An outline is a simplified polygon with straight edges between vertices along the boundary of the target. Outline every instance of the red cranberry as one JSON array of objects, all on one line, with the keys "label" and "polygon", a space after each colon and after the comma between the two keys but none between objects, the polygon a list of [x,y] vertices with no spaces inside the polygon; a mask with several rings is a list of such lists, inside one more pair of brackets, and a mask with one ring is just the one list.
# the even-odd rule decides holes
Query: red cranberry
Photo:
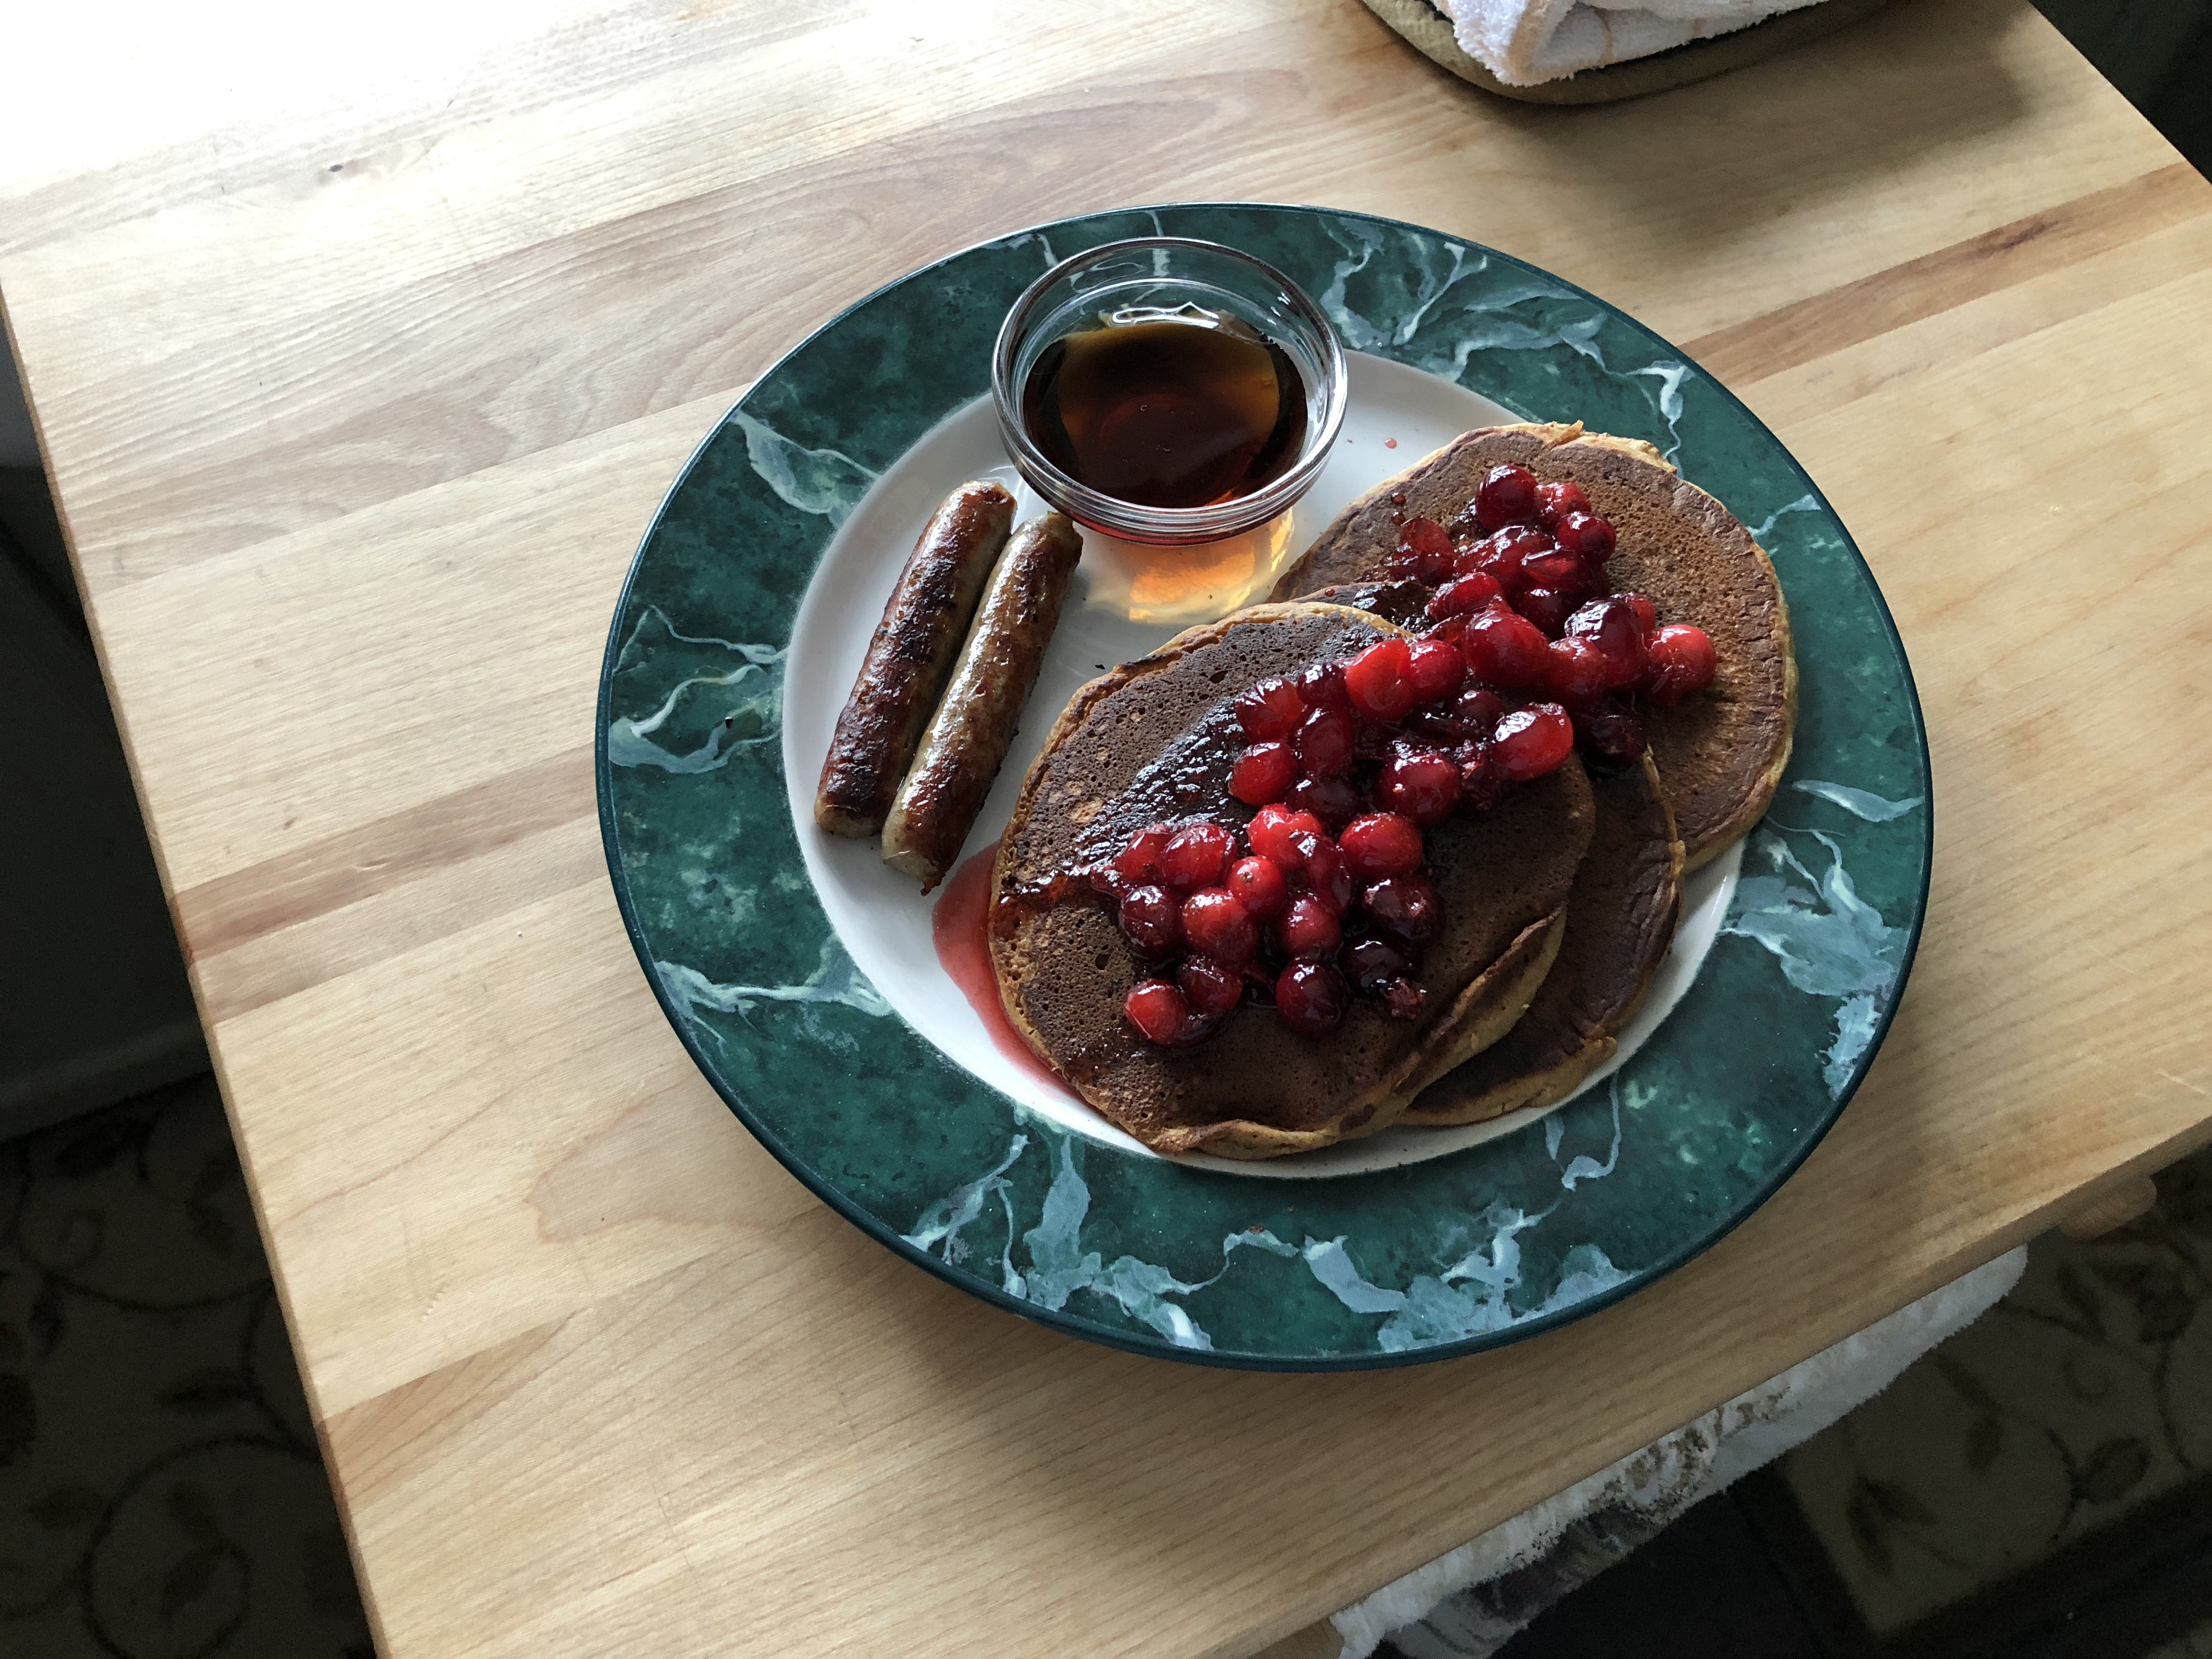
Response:
[{"label": "red cranberry", "polygon": [[1436,703],[1456,692],[1466,677],[1465,659],[1455,646],[1434,640],[1419,640],[1410,644],[1407,681],[1414,690],[1417,704]]},{"label": "red cranberry", "polygon": [[1202,1019],[1218,1019],[1232,1011],[1242,1000],[1244,980],[1241,967],[1209,955],[1196,955],[1185,959],[1176,978],[1190,1009]]},{"label": "red cranberry", "polygon": [[1132,988],[1125,1000],[1125,1016],[1145,1037],[1159,1047],[1177,1046],[1186,1040],[1186,1030],[1191,1024],[1192,1009],[1183,992],[1176,985],[1159,979],[1142,980]]},{"label": "red cranberry", "polygon": [[1492,810],[1500,801],[1509,781],[1498,763],[1494,744],[1486,740],[1470,745],[1457,757],[1461,770],[1461,799],[1462,805],[1480,813]]},{"label": "red cranberry", "polygon": [[1556,550],[1533,556],[1525,561],[1522,567],[1525,578],[1531,587],[1551,588],[1564,592],[1580,592],[1586,585],[1585,566],[1570,554]]},{"label": "red cranberry", "polygon": [[1384,723],[1361,716],[1355,719],[1353,756],[1355,762],[1374,762],[1382,759],[1401,733],[1401,723]]},{"label": "red cranberry", "polygon": [[1643,688],[1647,696],[1659,707],[1670,707],[1710,683],[1717,670],[1717,653],[1710,636],[1695,625],[1677,623],[1662,626],[1652,635],[1648,651],[1648,668]]},{"label": "red cranberry", "polygon": [[1609,684],[1607,658],[1595,642],[1586,638],[1571,636],[1553,641],[1548,647],[1550,660],[1546,688],[1562,702],[1572,705],[1589,703],[1601,695]]},{"label": "red cranberry", "polygon": [[1343,771],[1352,760],[1355,733],[1352,718],[1347,708],[1325,706],[1311,709],[1296,735],[1293,744],[1300,766],[1308,775],[1325,776]]},{"label": "red cranberry", "polygon": [[1411,969],[1411,960],[1403,951],[1383,939],[1370,937],[1356,940],[1345,947],[1342,958],[1343,965],[1356,988],[1366,994],[1378,994],[1386,981],[1405,975]]},{"label": "red cranberry", "polygon": [[1437,591],[1427,605],[1427,616],[1438,620],[1480,611],[1502,596],[1503,590],[1496,578],[1479,570],[1454,579]]},{"label": "red cranberry", "polygon": [[1409,515],[1399,520],[1400,545],[1417,554],[1423,554],[1448,549],[1449,543],[1449,533],[1441,523],[1425,515]]},{"label": "red cranberry", "polygon": [[1262,806],[1248,825],[1247,835],[1255,853],[1272,861],[1285,872],[1298,869],[1304,862],[1297,837],[1305,836],[1320,837],[1323,826],[1312,812],[1277,805]]},{"label": "red cranberry", "polygon": [[1391,878],[1369,887],[1365,897],[1367,915],[1376,926],[1415,948],[1428,942],[1442,929],[1442,902],[1433,884],[1427,877],[1416,873]]},{"label": "red cranberry", "polygon": [[1283,872],[1272,860],[1256,855],[1239,860],[1231,867],[1224,884],[1255,921],[1265,921],[1279,913],[1288,899],[1288,884]]},{"label": "red cranberry", "polygon": [[1422,739],[1430,744],[1446,745],[1462,740],[1466,735],[1460,724],[1449,713],[1449,705],[1428,707],[1418,709],[1395,730],[1401,738]]},{"label": "red cranberry", "polygon": [[1392,636],[1375,642],[1351,660],[1345,667],[1345,681],[1353,709],[1372,720],[1394,722],[1410,710],[1417,698],[1407,676],[1410,663],[1410,647],[1405,640]]},{"label": "red cranberry", "polygon": [[1601,654],[1605,665],[1605,684],[1616,690],[1633,684],[1642,678],[1646,662],[1647,639],[1635,609],[1620,598],[1607,597],[1577,608],[1567,620],[1565,632],[1571,636],[1588,641]]},{"label": "red cranberry", "polygon": [[1288,740],[1305,715],[1306,707],[1296,687],[1285,679],[1277,678],[1261,682],[1239,696],[1233,703],[1234,713],[1246,734],[1255,743]]},{"label": "red cranberry", "polygon": [[1239,901],[1226,888],[1214,887],[1194,892],[1183,901],[1181,915],[1183,935],[1194,951],[1233,963],[1242,963],[1257,947],[1257,927]]},{"label": "red cranberry", "polygon": [[1546,775],[1563,763],[1572,750],[1574,729],[1564,708],[1554,703],[1538,702],[1508,714],[1499,724],[1492,746],[1498,765],[1507,779],[1524,782]]},{"label": "red cranberry", "polygon": [[1408,979],[1401,977],[1386,981],[1381,988],[1381,994],[1386,1012],[1389,1018],[1410,1021],[1419,1018],[1428,999],[1427,990]]},{"label": "red cranberry", "polygon": [[1304,856],[1300,870],[1310,891],[1336,914],[1342,915],[1352,904],[1355,889],[1352,878],[1336,842],[1326,836],[1299,839]]},{"label": "red cranberry", "polygon": [[1547,529],[1554,529],[1563,518],[1572,513],[1588,513],[1590,509],[1587,497],[1578,486],[1571,482],[1557,481],[1538,484],[1536,490],[1537,518]]},{"label": "red cranberry", "polygon": [[1647,596],[1635,592],[1622,592],[1613,596],[1630,607],[1636,618],[1639,629],[1648,648],[1649,641],[1659,625],[1654,604]]},{"label": "red cranberry", "polygon": [[1399,557],[1413,578],[1431,586],[1449,575],[1453,553],[1449,535],[1439,523],[1422,516],[1407,519],[1400,527]]},{"label": "red cranberry", "polygon": [[1315,664],[1302,672],[1295,683],[1301,696],[1309,708],[1329,708],[1350,709],[1351,704],[1345,680],[1343,665],[1337,663]]},{"label": "red cranberry", "polygon": [[1460,783],[1458,769],[1446,756],[1436,750],[1401,746],[1384,764],[1376,779],[1373,793],[1379,805],[1425,828],[1441,823],[1449,816],[1457,801]]},{"label": "red cranberry", "polygon": [[1470,617],[1467,614],[1455,614],[1445,617],[1440,622],[1435,623],[1425,631],[1425,637],[1441,642],[1452,644],[1455,647],[1463,635]]},{"label": "red cranberry", "polygon": [[1340,1023],[1349,1000],[1349,990],[1338,970],[1324,963],[1300,960],[1287,964],[1276,981],[1275,1003],[1279,1016],[1294,1030],[1309,1036],[1324,1036]]},{"label": "red cranberry", "polygon": [[1293,785],[1285,799],[1292,808],[1311,814],[1318,821],[1321,828],[1334,835],[1363,810],[1361,797],[1348,780],[1340,775],[1304,778]]},{"label": "red cranberry", "polygon": [[1118,903],[1138,883],[1133,882],[1117,870],[1112,861],[1109,860],[1092,869],[1088,877],[1089,884],[1095,891],[1109,896]]},{"label": "red cranberry", "polygon": [[1121,901],[1116,915],[1120,929],[1132,948],[1140,955],[1157,957],[1169,954],[1180,947],[1182,942],[1181,908],[1173,896],[1160,885],[1147,884],[1133,888]]},{"label": "red cranberry", "polygon": [[1620,764],[1635,760],[1646,748],[1646,737],[1641,723],[1629,709],[1609,698],[1593,708],[1577,712],[1573,718],[1577,738],[1589,752],[1607,762]]},{"label": "red cranberry", "polygon": [[1292,899],[1275,927],[1275,938],[1285,956],[1316,961],[1335,950],[1341,938],[1341,925],[1337,914],[1312,894],[1302,894]]},{"label": "red cranberry", "polygon": [[1532,587],[1516,599],[1514,608],[1547,637],[1557,638],[1579,600],[1579,590]]},{"label": "red cranberry", "polygon": [[1460,546],[1455,555],[1454,567],[1455,574],[1461,576],[1475,574],[1486,574],[1502,582],[1504,578],[1498,572],[1510,562],[1517,570],[1517,559],[1511,559],[1506,550],[1506,538],[1517,532],[1508,531],[1468,542]]},{"label": "red cranberry", "polygon": [[1339,848],[1354,879],[1364,883],[1410,872],[1419,866],[1425,851],[1419,830],[1409,817],[1393,812],[1381,812],[1356,818],[1340,833]]},{"label": "red cranberry", "polygon": [[1235,842],[1231,830],[1214,823],[1198,823],[1175,831],[1160,856],[1161,877],[1168,885],[1187,890],[1218,884]]},{"label": "red cranberry", "polygon": [[1297,757],[1287,743],[1265,742],[1247,748],[1234,765],[1228,785],[1231,796],[1249,805],[1259,805],[1280,800],[1298,775]]},{"label": "red cranberry", "polygon": [[1502,604],[1493,604],[1472,621],[1460,643],[1472,676],[1478,680],[1510,689],[1540,684],[1547,669],[1547,640],[1536,627]]},{"label": "red cranberry", "polygon": [[1477,522],[1487,532],[1513,525],[1534,523],[1537,513],[1536,477],[1525,467],[1505,464],[1492,469],[1477,492],[1476,503]]},{"label": "red cranberry", "polygon": [[1129,883],[1157,882],[1161,879],[1159,859],[1174,831],[1172,826],[1157,823],[1138,832],[1112,860],[1113,869]]},{"label": "red cranberry", "polygon": [[1517,592],[1528,585],[1528,576],[1521,568],[1528,561],[1558,549],[1558,544],[1539,529],[1524,525],[1513,525],[1477,544],[1485,550],[1474,567],[1494,580],[1508,592]]},{"label": "red cranberry", "polygon": [[1468,738],[1486,742],[1505,712],[1504,702],[1495,692],[1483,686],[1474,685],[1462,690],[1452,706],[1453,715],[1462,723]]},{"label": "red cranberry", "polygon": [[1509,596],[1521,582],[1519,554],[1509,546],[1510,538],[1517,538],[1526,532],[1508,530],[1477,543],[1455,564],[1457,576],[1483,575],[1498,584],[1501,593]]},{"label": "red cranberry", "polygon": [[1604,517],[1586,511],[1571,514],[1561,519],[1553,532],[1560,548],[1596,571],[1612,557],[1617,543],[1614,528],[1611,522]]}]

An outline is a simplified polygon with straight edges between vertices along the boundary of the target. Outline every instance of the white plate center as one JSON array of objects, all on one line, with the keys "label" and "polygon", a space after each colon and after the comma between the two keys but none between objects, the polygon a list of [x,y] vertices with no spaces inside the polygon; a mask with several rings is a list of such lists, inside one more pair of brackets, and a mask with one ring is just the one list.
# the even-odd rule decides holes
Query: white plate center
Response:
[{"label": "white plate center", "polygon": [[[1016,493],[1018,522],[1047,509],[1011,466],[988,398],[954,411],[890,466],[836,533],[798,611],[786,665],[784,758],[797,836],[815,891],[854,963],[903,1018],[967,1072],[1069,1130],[1139,1157],[1158,1157],[998,1046],[985,1022],[939,963],[932,924],[936,899],[882,863],[876,843],[823,836],[812,823],[812,798],[830,737],[890,590],[923,524],[948,492],[965,479],[997,478]],[[1164,567],[1086,537],[1086,552],[1008,757],[963,850],[963,861],[997,842],[1024,775],[1060,712],[1082,684],[1272,584],[1269,556],[1292,556],[1353,499],[1468,428],[1517,419],[1500,405],[1437,377],[1363,354],[1350,354],[1350,404],[1334,455],[1295,514],[1279,545],[1163,556],[1169,560],[1208,559],[1216,598],[1149,602]],[[1198,1155],[1180,1161],[1248,1177],[1307,1178],[1385,1169],[1443,1155],[1519,1128],[1542,1113],[1525,1110],[1487,1123],[1442,1130],[1396,1129],[1323,1151],[1260,1164]],[[1692,980],[1724,915],[1739,860],[1735,849],[1686,882],[1679,935],[1612,1062],[1583,1086],[1597,1083],[1635,1053]]]}]

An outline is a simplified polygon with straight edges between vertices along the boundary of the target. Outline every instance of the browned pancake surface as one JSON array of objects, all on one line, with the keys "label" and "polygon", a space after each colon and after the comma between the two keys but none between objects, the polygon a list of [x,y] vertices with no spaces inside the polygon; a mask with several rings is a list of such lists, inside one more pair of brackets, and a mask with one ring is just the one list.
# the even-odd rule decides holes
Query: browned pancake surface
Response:
[{"label": "browned pancake surface", "polygon": [[1409,580],[1373,580],[1325,587],[1302,596],[1310,602],[1339,605],[1378,615],[1404,629],[1418,631],[1427,621],[1427,606],[1434,591],[1420,583]]},{"label": "browned pancake surface", "polygon": [[1555,927],[1592,830],[1589,782],[1577,763],[1512,792],[1490,815],[1455,819],[1428,836],[1447,928],[1424,954],[1420,977],[1432,993],[1421,1020],[1395,1021],[1359,998],[1334,1035],[1302,1037],[1265,1006],[1236,1010],[1208,1041],[1184,1050],[1155,1048],[1127,1028],[1121,1010],[1128,988],[1151,970],[1126,945],[1109,911],[1078,896],[1056,904],[1024,902],[1065,872],[1092,864],[1152,821],[1203,816],[1241,826],[1252,812],[1226,793],[1227,774],[1238,746],[1230,700],[1257,681],[1354,652],[1393,630],[1378,617],[1332,605],[1264,605],[1187,633],[1153,656],[1117,669],[1077,694],[1028,777],[998,854],[993,956],[1008,1016],[1030,1042],[1101,1114],[1156,1150],[1266,1156],[1316,1146],[1381,1127],[1403,1109],[1431,1036],[1457,1054],[1526,1004],[1557,945]]},{"label": "browned pancake surface", "polygon": [[1396,551],[1400,523],[1407,517],[1425,517],[1449,526],[1472,503],[1484,477],[1497,465],[1516,464],[1534,468],[1536,459],[1549,445],[1577,437],[1581,428],[1573,426],[1527,425],[1475,429],[1463,434],[1352,502],[1316,539],[1304,556],[1280,578],[1272,597],[1279,600],[1310,593],[1322,587],[1373,583]]},{"label": "browned pancake surface", "polygon": [[1620,547],[1608,570],[1617,588],[1649,594],[1663,622],[1693,621],[1712,637],[1718,659],[1714,683],[1673,708],[1642,708],[1652,754],[1668,786],[1689,868],[1705,863],[1762,816],[1787,762],[1794,726],[1796,678],[1786,606],[1771,563],[1744,527],[1719,501],[1681,479],[1650,444],[1583,433],[1578,426],[1528,425],[1470,431],[1351,505],[1277,585],[1277,597],[1373,583],[1395,551],[1401,516],[1425,516],[1449,525],[1472,501],[1485,474],[1505,462],[1526,465],[1540,478],[1574,481],[1617,529]]},{"label": "browned pancake surface", "polygon": [[1419,1092],[1400,1121],[1436,1126],[1481,1121],[1523,1107],[1547,1105],[1563,1098],[1615,1052],[1615,1036],[1637,1008],[1674,938],[1679,913],[1681,852],[1659,774],[1646,756],[1642,763],[1593,781],[1595,830],[1568,903],[1565,936],[1553,968],[1524,1016],[1505,1036]]}]

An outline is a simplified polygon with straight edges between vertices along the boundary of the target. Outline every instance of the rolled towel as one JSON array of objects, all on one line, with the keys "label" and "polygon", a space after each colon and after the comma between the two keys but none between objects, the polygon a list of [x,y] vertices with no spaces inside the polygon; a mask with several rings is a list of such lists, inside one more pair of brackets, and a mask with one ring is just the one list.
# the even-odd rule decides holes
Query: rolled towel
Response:
[{"label": "rolled towel", "polygon": [[1597,0],[1434,0],[1452,17],[1455,36],[1462,48],[1508,86],[1533,86],[1584,70],[1632,60],[1750,26],[1772,15],[1818,3],[1820,0],[1634,0],[1616,5]]}]

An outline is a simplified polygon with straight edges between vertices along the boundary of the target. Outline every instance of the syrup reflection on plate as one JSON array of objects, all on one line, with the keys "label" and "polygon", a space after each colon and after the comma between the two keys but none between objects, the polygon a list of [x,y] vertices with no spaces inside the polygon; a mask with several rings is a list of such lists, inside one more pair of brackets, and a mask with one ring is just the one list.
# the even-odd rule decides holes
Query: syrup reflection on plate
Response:
[{"label": "syrup reflection on plate", "polygon": [[1083,562],[1087,574],[1087,604],[1139,623],[1187,626],[1206,622],[1263,599],[1290,560],[1294,543],[1291,512],[1286,512],[1264,526],[1218,542],[1192,546],[1157,547],[1125,541],[1085,528]]}]

